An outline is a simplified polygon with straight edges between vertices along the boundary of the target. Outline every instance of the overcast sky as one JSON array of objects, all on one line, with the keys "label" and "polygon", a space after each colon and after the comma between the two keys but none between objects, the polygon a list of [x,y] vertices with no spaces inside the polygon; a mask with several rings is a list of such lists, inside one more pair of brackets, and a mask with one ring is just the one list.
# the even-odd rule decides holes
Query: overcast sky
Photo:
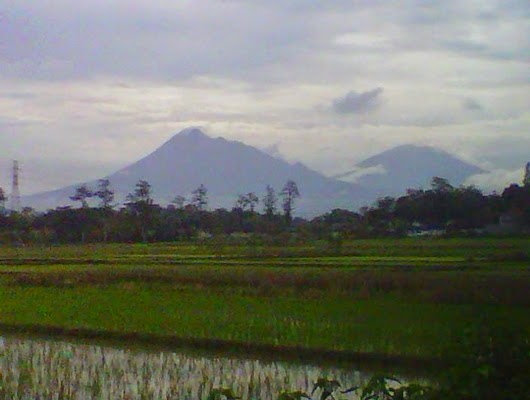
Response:
[{"label": "overcast sky", "polygon": [[10,191],[10,160],[18,159],[22,167],[22,193],[30,193],[103,176],[147,154],[184,127],[199,126],[210,135],[239,140],[261,148],[271,148],[289,161],[299,161],[327,174],[343,172],[362,159],[399,144],[411,143],[435,145],[493,172],[474,181],[489,188],[522,178],[522,165],[530,159],[530,2],[526,0],[422,0],[397,2],[370,0],[189,0],[0,0],[0,185]]}]

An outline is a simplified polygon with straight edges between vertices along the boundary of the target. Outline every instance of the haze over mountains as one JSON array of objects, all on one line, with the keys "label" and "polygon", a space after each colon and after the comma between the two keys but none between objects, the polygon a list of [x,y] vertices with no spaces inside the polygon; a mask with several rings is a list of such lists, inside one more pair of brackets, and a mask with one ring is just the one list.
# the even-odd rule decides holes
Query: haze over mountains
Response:
[{"label": "haze over mountains", "polygon": [[[115,191],[117,201],[122,202],[128,193],[133,191],[136,183],[141,179],[146,180],[152,185],[154,199],[161,204],[167,204],[178,195],[183,195],[189,199],[191,192],[201,184],[205,185],[208,191],[210,208],[233,208],[238,194],[252,192],[262,196],[267,185],[271,185],[279,193],[287,180],[292,179],[297,183],[302,196],[297,202],[296,207],[298,215],[313,215],[328,211],[333,208],[357,208],[371,197],[366,191],[358,185],[329,178],[299,163],[293,164],[273,157],[255,148],[236,141],[229,141],[223,138],[212,138],[195,128],[189,128],[177,134],[148,156],[106,177]],[[57,190],[28,196],[23,199],[23,203],[38,209],[43,209],[72,203],[68,197],[74,193],[77,184]],[[97,180],[86,183],[91,187],[97,186]]]},{"label": "haze over mountains", "polygon": [[[480,173],[480,169],[459,160],[446,153],[427,147],[401,146],[370,158],[357,165],[356,169],[340,176],[341,180],[328,177],[299,163],[292,164],[269,155],[262,151],[239,142],[207,136],[197,128],[188,128],[177,134],[149,155],[107,177],[116,193],[116,202],[122,203],[140,179],[146,180],[151,184],[155,201],[163,205],[170,203],[178,194],[189,198],[192,191],[203,183],[208,190],[210,208],[233,208],[238,194],[254,192],[260,197],[264,194],[266,186],[271,185],[278,193],[288,179],[295,180],[302,195],[296,204],[296,215],[313,216],[338,208],[356,209],[373,201],[379,196],[402,194],[406,188],[426,186],[433,176],[447,177],[455,186],[461,183],[470,175]],[[23,206],[30,206],[38,210],[73,204],[69,198],[75,191],[78,184],[56,190],[22,197]],[[98,184],[96,179],[86,184],[94,189]]]},{"label": "haze over mountains", "polygon": [[485,172],[481,168],[465,162],[442,150],[426,146],[408,145],[403,145],[388,150],[367,159],[356,165],[353,170],[334,177],[347,182],[354,182],[368,188],[378,196],[398,196],[402,194],[409,188],[429,188],[432,177],[436,176],[445,178],[454,186],[461,186],[470,176]]}]

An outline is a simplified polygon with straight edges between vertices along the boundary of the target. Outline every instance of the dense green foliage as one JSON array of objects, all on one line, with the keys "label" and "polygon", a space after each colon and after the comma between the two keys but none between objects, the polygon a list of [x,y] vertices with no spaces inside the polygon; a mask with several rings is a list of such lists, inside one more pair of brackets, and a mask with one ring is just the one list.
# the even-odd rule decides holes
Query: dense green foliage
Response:
[{"label": "dense green foliage", "polygon": [[[281,191],[283,215],[277,213],[277,197],[270,185],[262,199],[263,213],[258,212],[259,197],[254,193],[240,194],[233,208],[208,211],[208,190],[202,185],[193,192],[193,196],[188,205],[182,196],[177,196],[173,204],[163,207],[153,202],[150,184],[140,180],[120,210],[113,209],[113,195],[108,181],[102,180],[97,192],[81,185],[70,198],[80,203],[80,208],[62,207],[40,214],[28,208],[19,213],[2,212],[2,201],[0,196],[0,243],[34,244],[117,242],[158,242],[187,240],[212,236],[233,238],[245,238],[259,243],[284,242],[288,236],[309,240],[325,239],[339,250],[346,238],[401,236],[426,233],[445,234],[465,234],[502,233],[521,234],[530,230],[530,186],[511,185],[500,194],[483,195],[478,189],[471,187],[454,188],[445,179],[433,178],[431,190],[409,190],[407,195],[398,198],[382,197],[371,207],[365,207],[358,212],[338,209],[312,219],[293,218],[296,199],[303,194],[292,180]],[[89,199],[95,196],[99,198],[98,207],[90,208]],[[498,229],[494,228],[499,221],[503,222]]]},{"label": "dense green foliage", "polygon": [[[320,389],[320,400],[342,399],[341,395],[357,391],[361,400],[487,400],[510,399],[530,399],[528,388],[528,377],[530,373],[530,340],[524,332],[509,330],[510,322],[506,325],[484,320],[483,324],[474,326],[456,338],[456,343],[449,354],[450,363],[447,368],[434,379],[432,384],[418,383],[403,383],[397,379],[381,375],[374,375],[363,385],[343,390],[339,381],[322,378],[318,379],[311,394]],[[307,393],[297,391],[280,393],[278,400],[312,399]]]}]

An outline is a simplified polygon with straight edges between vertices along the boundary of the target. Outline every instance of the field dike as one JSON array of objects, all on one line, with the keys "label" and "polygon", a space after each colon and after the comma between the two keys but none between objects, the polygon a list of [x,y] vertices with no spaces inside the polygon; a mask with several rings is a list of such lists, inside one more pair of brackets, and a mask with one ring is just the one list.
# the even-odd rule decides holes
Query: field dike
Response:
[{"label": "field dike", "polygon": [[274,345],[241,342],[228,340],[212,339],[186,338],[171,336],[151,335],[132,332],[117,332],[102,330],[46,326],[33,324],[19,325],[0,323],[0,334],[19,335],[24,336],[28,335],[59,340],[101,341],[105,343],[125,343],[129,346],[142,348],[144,347],[168,350],[175,349],[188,349],[194,351],[207,351],[223,356],[241,356],[265,360],[323,364],[357,366],[362,365],[364,369],[375,369],[394,367],[404,371],[432,370],[446,364],[442,359],[368,352],[360,352],[343,350],[339,351],[292,346]]}]

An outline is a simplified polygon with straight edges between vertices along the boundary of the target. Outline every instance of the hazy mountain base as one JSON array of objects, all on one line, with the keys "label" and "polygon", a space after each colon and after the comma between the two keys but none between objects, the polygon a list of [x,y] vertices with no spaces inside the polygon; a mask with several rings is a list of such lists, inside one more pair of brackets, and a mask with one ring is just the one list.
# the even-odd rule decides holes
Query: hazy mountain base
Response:
[{"label": "hazy mountain base", "polygon": [[[341,180],[327,177],[299,163],[291,164],[283,160],[275,158],[255,148],[236,141],[229,141],[223,138],[211,138],[198,129],[188,128],[177,134],[155,151],[142,159],[106,177],[115,191],[117,203],[123,203],[140,178],[152,184],[154,201],[162,205],[167,205],[178,195],[189,196],[201,183],[208,189],[210,208],[233,208],[238,194],[253,192],[260,196],[264,194],[266,186],[271,185],[279,192],[287,180],[294,180],[300,189],[301,197],[297,205],[295,216],[312,217],[339,208],[352,210],[371,203],[379,196],[401,195],[409,188],[426,187],[434,175],[446,178],[454,185],[458,186],[468,177],[482,171],[478,168],[437,149],[409,145],[397,147],[359,163],[355,171],[340,175]],[[69,198],[75,191],[77,184],[55,190],[22,197],[22,204],[40,211],[61,206],[73,205]],[[373,168],[381,165],[382,171],[358,176],[359,171]],[[93,188],[97,187],[97,179],[86,184]]]},{"label": "hazy mountain base", "polygon": [[354,170],[334,176],[338,179],[359,184],[380,196],[399,196],[405,194],[406,189],[413,188],[429,188],[433,176],[443,177],[456,187],[460,186],[471,176],[484,172],[482,169],[461,160],[442,150],[426,146],[402,145],[373,156],[357,164]]}]

